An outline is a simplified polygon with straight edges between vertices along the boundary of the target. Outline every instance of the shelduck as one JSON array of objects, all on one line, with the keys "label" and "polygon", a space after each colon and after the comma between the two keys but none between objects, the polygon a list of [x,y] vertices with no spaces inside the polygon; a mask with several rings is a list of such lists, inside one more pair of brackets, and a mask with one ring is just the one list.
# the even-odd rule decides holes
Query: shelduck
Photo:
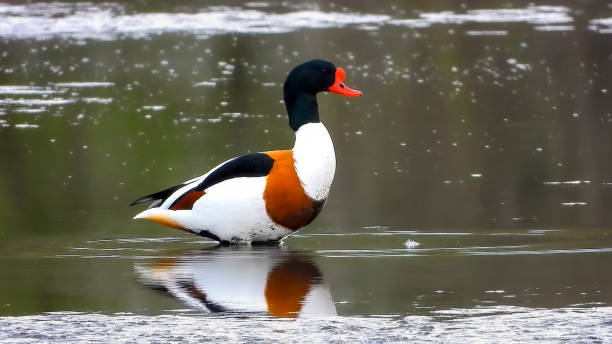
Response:
[{"label": "shelduck", "polygon": [[133,219],[148,219],[161,224],[216,240],[223,244],[238,243],[275,242],[309,224],[320,212],[326,200],[334,177],[336,162],[333,144],[327,129],[320,121],[316,96],[318,92],[327,91],[347,96],[358,96],[362,93],[344,85],[345,72],[328,61],[320,60],[311,60],[295,67],[288,75],[284,84],[284,101],[288,114],[290,126],[296,137],[293,149],[253,153],[234,158],[222,163],[204,175],[155,193],[137,199],[131,205],[147,202],[152,202],[148,209],[136,215]]}]

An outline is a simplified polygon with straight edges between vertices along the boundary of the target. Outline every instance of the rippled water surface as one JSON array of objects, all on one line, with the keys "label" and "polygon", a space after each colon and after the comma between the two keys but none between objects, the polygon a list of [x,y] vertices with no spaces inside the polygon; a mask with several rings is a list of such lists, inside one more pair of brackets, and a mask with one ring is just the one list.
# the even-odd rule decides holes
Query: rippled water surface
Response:
[{"label": "rippled water surface", "polygon": [[[13,343],[74,342],[290,342],[537,342],[608,343],[612,337],[612,210],[612,6],[604,2],[495,2],[445,3],[425,1],[403,2],[143,2],[10,2],[0,3],[0,321],[0,341]],[[329,200],[316,222],[283,241],[282,247],[218,247],[206,239],[130,219],[140,210],[126,206],[135,198],[201,174],[226,159],[249,152],[289,148],[293,142],[282,101],[282,83],[291,67],[311,58],[325,58],[346,69],[346,84],[365,93],[360,99],[319,95],[321,118],[333,137],[338,165]]]}]

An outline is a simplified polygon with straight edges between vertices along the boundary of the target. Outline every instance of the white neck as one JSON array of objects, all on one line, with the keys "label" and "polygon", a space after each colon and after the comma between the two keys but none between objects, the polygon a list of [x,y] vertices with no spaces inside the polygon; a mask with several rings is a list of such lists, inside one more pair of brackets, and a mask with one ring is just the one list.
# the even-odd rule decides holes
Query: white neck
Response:
[{"label": "white neck", "polygon": [[334,148],[332,141],[326,128],[322,123],[308,123],[301,126],[296,132],[296,138],[295,145],[293,149],[293,156],[295,163],[295,167],[298,176],[307,195],[314,200],[323,200],[327,198],[334,177],[336,164]]}]

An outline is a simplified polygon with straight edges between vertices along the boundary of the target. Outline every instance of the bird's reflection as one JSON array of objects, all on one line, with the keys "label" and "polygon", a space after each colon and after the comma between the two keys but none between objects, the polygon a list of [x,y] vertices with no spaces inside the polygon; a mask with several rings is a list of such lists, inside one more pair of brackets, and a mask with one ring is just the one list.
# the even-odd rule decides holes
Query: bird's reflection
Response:
[{"label": "bird's reflection", "polygon": [[263,312],[278,317],[298,317],[335,315],[336,311],[329,288],[317,266],[309,254],[290,252],[277,247],[218,247],[214,249],[190,252],[173,259],[163,259],[150,264],[139,264],[135,267],[143,283],[153,288],[167,293],[193,307],[210,312]]}]

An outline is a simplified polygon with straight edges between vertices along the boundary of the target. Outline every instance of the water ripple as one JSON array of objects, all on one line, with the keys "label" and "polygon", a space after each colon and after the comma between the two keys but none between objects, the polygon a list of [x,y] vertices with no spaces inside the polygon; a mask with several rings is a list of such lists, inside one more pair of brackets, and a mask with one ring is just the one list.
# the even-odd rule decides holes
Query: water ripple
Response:
[{"label": "water ripple", "polygon": [[606,18],[594,19],[590,21],[589,29],[596,32],[604,34],[611,34],[612,32],[612,17],[608,18]]},{"label": "water ripple", "polygon": [[416,19],[391,20],[391,24],[407,26],[417,28],[427,27],[433,24],[454,24],[477,23],[512,23],[523,22],[533,24],[557,24],[573,22],[573,18],[569,14],[569,8],[561,6],[530,6],[520,9],[486,9],[470,10],[465,13],[455,13],[451,11],[447,11],[435,13],[423,13]]},{"label": "water ripple", "polygon": [[[197,13],[128,13],[125,7],[120,4],[103,3],[97,4],[83,2],[71,3],[58,2],[46,4],[37,3],[21,5],[0,4],[0,37],[12,39],[50,39],[58,36],[66,38],[108,40],[112,40],[123,37],[142,38],[158,34],[184,32],[200,34],[247,33],[270,34],[284,33],[306,28],[318,29],[326,28],[353,27],[364,30],[375,30],[384,25],[398,25],[413,28],[425,28],[436,24],[497,23],[524,23],[535,25],[536,29],[544,31],[564,31],[573,30],[573,26],[566,24],[574,22],[570,9],[562,6],[537,6],[533,5],[521,8],[477,9],[459,13],[448,11],[433,13],[422,13],[416,18],[394,18],[387,15],[347,12],[329,12],[291,8],[286,13],[269,13],[270,9],[264,6],[228,7],[219,6],[203,8]],[[599,32],[606,33],[610,30],[609,19],[595,19],[590,22],[590,28]],[[506,31],[470,31],[469,35],[506,35]]]},{"label": "water ripple", "polygon": [[244,317],[228,316],[217,317],[180,312],[154,316],[136,315],[125,313],[111,315],[70,312],[55,312],[42,315],[0,318],[0,341],[16,343],[34,343],[63,342],[68,338],[73,342],[114,342],[118,343],[203,342],[213,341],[227,343],[249,342],[268,343],[301,342],[399,342],[422,343],[460,342],[513,343],[539,342],[556,343],[603,343],[612,337],[612,327],[609,320],[612,316],[612,307],[576,307],[552,309],[500,306],[461,309],[461,308],[434,311],[428,316],[341,317],[337,316],[318,319],[276,320],[263,316]]},{"label": "water ripple", "polygon": [[29,86],[21,85],[6,85],[4,86],[0,86],[0,95],[45,95],[63,93],[66,91],[64,90],[56,90],[46,87]]},{"label": "water ripple", "polygon": [[177,32],[205,33],[209,34],[234,32],[241,33],[281,33],[293,31],[300,28],[321,28],[340,27],[352,25],[380,23],[389,20],[389,16],[379,15],[313,11],[298,11],[280,14],[232,7],[210,7],[199,13],[146,13],[124,14],[125,8],[118,4],[62,3],[44,4],[44,10],[39,4],[21,5],[0,5],[0,19],[3,23],[0,27],[0,36],[17,39],[31,38],[48,39],[57,36],[82,39],[90,39],[111,40],[120,37],[142,38],[154,34]]}]

